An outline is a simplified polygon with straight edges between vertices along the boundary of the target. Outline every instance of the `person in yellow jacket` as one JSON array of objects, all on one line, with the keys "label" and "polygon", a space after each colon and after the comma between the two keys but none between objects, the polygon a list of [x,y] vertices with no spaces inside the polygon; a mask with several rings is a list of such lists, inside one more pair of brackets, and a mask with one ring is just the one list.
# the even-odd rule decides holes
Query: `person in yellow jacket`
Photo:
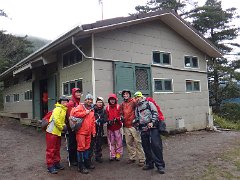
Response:
[{"label": "person in yellow jacket", "polygon": [[67,109],[68,98],[65,96],[61,96],[57,103],[56,102],[55,107],[49,121],[49,123],[46,130],[46,160],[48,172],[52,174],[56,174],[58,169],[63,170],[64,168],[60,163],[61,158],[60,155],[61,139],[61,135],[62,131],[66,132],[67,128],[65,122],[65,120]]}]

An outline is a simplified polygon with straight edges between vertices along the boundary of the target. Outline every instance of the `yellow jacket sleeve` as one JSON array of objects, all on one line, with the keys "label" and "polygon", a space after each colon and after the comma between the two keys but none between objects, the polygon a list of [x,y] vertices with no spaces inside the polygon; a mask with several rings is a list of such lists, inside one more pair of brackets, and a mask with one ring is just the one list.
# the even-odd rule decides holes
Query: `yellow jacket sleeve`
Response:
[{"label": "yellow jacket sleeve", "polygon": [[60,107],[56,107],[58,108],[55,108],[53,114],[54,122],[55,126],[60,130],[58,131],[62,131],[64,126],[65,126],[65,117],[66,113],[64,113],[64,112]]}]

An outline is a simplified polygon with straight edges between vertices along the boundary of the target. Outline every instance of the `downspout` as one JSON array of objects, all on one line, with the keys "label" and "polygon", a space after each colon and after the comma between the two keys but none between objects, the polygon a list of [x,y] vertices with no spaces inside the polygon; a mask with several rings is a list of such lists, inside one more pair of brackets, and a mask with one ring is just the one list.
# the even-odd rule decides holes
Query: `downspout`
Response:
[{"label": "downspout", "polygon": [[75,40],[73,36],[72,37],[72,45],[75,46],[78,51],[83,55],[85,59],[91,59],[92,61],[92,80],[93,94],[94,100],[95,98],[95,77],[94,62],[94,36],[92,33],[92,39],[91,37],[92,41],[92,57],[87,56],[75,43]]},{"label": "downspout", "polygon": [[[96,94],[95,79],[95,62],[94,58],[92,58],[92,80],[93,94],[94,101],[96,98],[96,96],[95,98]],[[94,41],[94,34],[93,33],[91,34],[92,38],[91,37],[92,43],[91,42],[92,46],[91,50],[92,48],[92,54],[91,52],[92,57],[96,57],[95,56],[95,51],[94,46],[95,48],[94,44],[95,46]]]}]

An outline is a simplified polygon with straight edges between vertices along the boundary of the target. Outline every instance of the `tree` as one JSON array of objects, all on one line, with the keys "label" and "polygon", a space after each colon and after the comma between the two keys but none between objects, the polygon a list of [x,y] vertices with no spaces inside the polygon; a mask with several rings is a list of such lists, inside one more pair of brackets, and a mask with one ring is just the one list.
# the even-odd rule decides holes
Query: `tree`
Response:
[{"label": "tree", "polygon": [[0,9],[0,16],[8,17],[4,10],[2,9]]},{"label": "tree", "polygon": [[184,8],[188,5],[197,5],[191,0],[149,0],[146,4],[145,6],[136,6],[135,8],[138,14],[142,13],[153,12],[159,10],[165,10],[163,9],[171,10],[175,11],[178,15],[180,10],[181,14],[182,13],[181,15],[187,14],[186,13]]},{"label": "tree", "polygon": [[26,57],[33,52],[31,48],[32,48],[32,44],[27,39],[26,41],[27,36],[23,37],[17,37],[10,34],[5,34],[4,31],[0,31],[0,73],[4,72],[4,71],[13,66],[18,62]]},{"label": "tree", "polygon": [[[207,0],[205,4],[201,7],[197,7],[191,11],[188,17],[192,18],[192,25],[199,31],[217,47],[224,53],[228,53],[232,51],[232,47],[236,46],[240,47],[239,43],[232,43],[231,41],[235,39],[238,35],[239,27],[236,27],[231,23],[234,18],[240,18],[236,14],[236,8],[231,8],[224,10],[222,9],[221,2],[216,0]],[[209,79],[213,79],[213,81],[209,83],[210,94],[210,98],[213,101],[210,101],[210,105],[212,105],[215,112],[219,112],[222,99],[220,87],[219,85],[220,79],[227,75],[225,73],[231,71],[231,66],[230,68],[229,63],[226,58],[210,58],[209,62],[208,60]]]}]

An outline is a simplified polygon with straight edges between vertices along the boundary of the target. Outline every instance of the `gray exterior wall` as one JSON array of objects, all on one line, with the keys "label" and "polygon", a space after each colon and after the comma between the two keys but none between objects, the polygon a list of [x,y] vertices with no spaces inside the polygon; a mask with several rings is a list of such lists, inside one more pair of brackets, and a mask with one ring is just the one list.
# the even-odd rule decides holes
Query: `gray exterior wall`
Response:
[{"label": "gray exterior wall", "polygon": [[[204,73],[171,70],[157,67],[152,67],[152,74],[153,78],[164,78],[173,80],[173,92],[165,93],[167,92],[154,92],[153,95],[154,99],[158,102],[165,116],[167,125],[169,129],[176,129],[177,118],[184,119],[185,127],[189,130],[201,129],[206,127],[206,114],[209,110],[209,99],[208,92],[207,75]],[[200,92],[186,92],[186,87],[185,82],[187,79],[196,80],[200,80]]]},{"label": "gray exterior wall", "polygon": [[94,62],[95,76],[95,83],[96,89],[95,87],[96,93],[96,97],[99,96],[103,97],[106,103],[107,101],[108,95],[114,91],[114,86],[113,67],[113,63],[111,62],[103,61],[99,61],[95,60]]},{"label": "gray exterior wall", "polygon": [[[63,83],[66,82],[73,80],[82,79],[83,89],[83,94],[85,95],[88,93],[93,93],[92,82],[92,59],[87,59],[83,58],[83,61],[80,62],[76,64],[66,67],[63,68],[62,63],[62,54],[60,54],[58,58],[59,74],[59,78],[58,82],[59,94],[62,95],[63,93]],[[87,56],[91,56],[91,51],[90,44],[88,43],[81,46],[85,48],[82,48],[83,51]],[[61,52],[63,53],[67,51],[68,50],[62,50]],[[74,49],[74,47],[69,48],[72,49]]]},{"label": "gray exterior wall", "polygon": [[[185,126],[188,130],[201,129],[206,127],[206,114],[209,109],[207,78],[207,74],[198,72],[206,72],[206,65],[205,54],[200,51],[194,46],[184,39],[173,30],[163,23],[159,22],[149,22],[147,23],[101,33],[95,35],[95,57],[100,58],[117,60],[134,63],[152,64],[152,51],[161,51],[171,53],[171,57],[172,61],[171,65],[166,66],[160,65],[152,65],[152,78],[164,78],[173,79],[173,93],[153,93],[153,96],[160,105],[165,116],[167,125],[169,129],[176,129],[176,119],[180,118],[184,119]],[[102,93],[102,88],[112,90],[112,83],[108,82],[112,80],[112,73],[109,69],[110,65],[104,70],[108,70],[107,74],[102,73],[104,68],[100,70],[95,66],[96,76],[99,75],[98,80],[98,84],[96,78],[96,92],[101,91]],[[186,92],[185,79],[200,80],[200,92]],[[195,68],[193,69],[184,67],[184,55],[197,56],[198,58],[199,68]],[[103,80],[102,76],[109,79],[108,80]],[[111,75],[110,79],[105,75]],[[106,64],[104,61],[102,67]],[[154,90],[154,82],[153,84],[153,92]],[[103,94],[105,95],[106,89]]]},{"label": "gray exterior wall", "polygon": [[[6,88],[3,90],[4,108],[4,112],[24,113],[28,113],[28,118],[32,118],[32,100],[26,100],[24,99],[25,93],[25,91],[32,90],[32,81],[25,81],[24,82],[23,77],[22,73],[19,77],[19,83],[15,85],[11,85],[10,87]],[[12,94],[19,94],[19,102],[14,102],[14,95]],[[6,95],[10,95],[10,102],[6,102]],[[9,79],[10,82],[13,79]]]}]

